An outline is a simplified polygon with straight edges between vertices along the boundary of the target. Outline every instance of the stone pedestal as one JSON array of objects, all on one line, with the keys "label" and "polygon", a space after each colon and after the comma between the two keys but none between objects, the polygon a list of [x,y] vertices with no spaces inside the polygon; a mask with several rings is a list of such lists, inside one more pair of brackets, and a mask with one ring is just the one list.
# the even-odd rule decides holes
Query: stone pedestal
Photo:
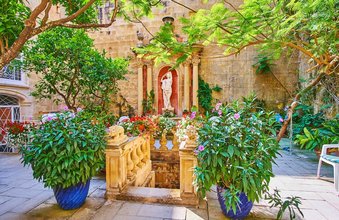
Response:
[{"label": "stone pedestal", "polygon": [[162,114],[166,113],[164,112],[169,112],[174,113],[174,108],[173,107],[171,108],[162,108]]},{"label": "stone pedestal", "polygon": [[194,168],[197,164],[197,158],[195,154],[194,155],[194,150],[197,146],[196,141],[196,137],[193,137],[187,141],[179,151],[180,163],[180,195],[181,199],[186,200],[190,200],[196,204],[197,206],[199,202],[199,201],[195,188],[193,184],[194,180]]}]

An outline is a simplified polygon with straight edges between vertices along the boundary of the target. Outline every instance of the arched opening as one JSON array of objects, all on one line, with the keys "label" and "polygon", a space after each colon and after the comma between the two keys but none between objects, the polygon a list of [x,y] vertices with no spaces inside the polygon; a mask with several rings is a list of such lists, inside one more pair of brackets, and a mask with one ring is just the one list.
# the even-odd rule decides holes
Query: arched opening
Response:
[{"label": "arched opening", "polygon": [[20,110],[19,99],[15,97],[3,94],[0,94],[0,127],[3,127],[7,122],[12,121],[12,122],[16,121],[20,121]]},{"label": "arched opening", "polygon": [[[174,109],[174,113],[177,114],[178,114],[178,75],[176,70],[172,70],[170,71],[172,74],[172,94],[170,98],[170,100],[171,104]],[[165,66],[167,67],[163,67],[159,72],[158,77],[158,113],[161,114],[163,113],[162,110],[164,107],[163,93],[162,91],[161,84],[161,80],[164,75],[168,72],[171,67],[169,66]]]}]

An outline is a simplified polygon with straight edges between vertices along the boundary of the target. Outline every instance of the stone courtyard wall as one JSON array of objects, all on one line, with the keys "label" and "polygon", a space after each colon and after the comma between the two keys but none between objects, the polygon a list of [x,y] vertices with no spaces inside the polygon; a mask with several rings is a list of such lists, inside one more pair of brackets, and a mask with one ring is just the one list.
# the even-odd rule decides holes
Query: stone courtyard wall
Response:
[{"label": "stone courtyard wall", "polygon": [[[257,51],[252,47],[244,49],[238,56],[226,57],[222,55],[222,49],[216,46],[211,45],[203,48],[201,56],[201,62],[199,68],[199,75],[212,86],[217,85],[222,88],[221,92],[213,92],[213,98],[217,99],[224,102],[228,102],[254,92],[265,101],[268,106],[277,109],[282,109],[290,97],[288,93],[275,77],[271,74],[256,74],[255,69],[252,65],[256,63]],[[135,32],[140,31],[145,35],[144,43],[147,44],[151,37],[140,24],[127,23],[121,19],[116,21],[111,27],[90,33],[90,36],[94,39],[95,47],[102,51],[104,49],[109,57],[122,57],[131,58],[130,73],[126,77],[126,81],[119,82],[120,93],[125,97],[133,108],[137,109],[137,71],[135,54],[131,51],[131,47],[136,47],[138,40]],[[287,55],[282,58],[272,66],[272,72],[282,83],[290,93],[293,93],[298,80],[298,60],[296,55]],[[190,11],[172,2],[168,1],[167,6],[163,9],[158,9],[154,10],[154,19],[143,19],[145,25],[152,33],[156,33],[163,23],[161,19],[165,16],[171,16],[175,18],[174,24],[175,28],[174,33],[186,38],[179,32],[180,28],[178,17],[189,17]],[[200,1],[182,0],[182,2],[194,9],[209,7]],[[242,0],[233,0],[234,5],[240,5]],[[153,71],[159,68],[154,66]]]}]

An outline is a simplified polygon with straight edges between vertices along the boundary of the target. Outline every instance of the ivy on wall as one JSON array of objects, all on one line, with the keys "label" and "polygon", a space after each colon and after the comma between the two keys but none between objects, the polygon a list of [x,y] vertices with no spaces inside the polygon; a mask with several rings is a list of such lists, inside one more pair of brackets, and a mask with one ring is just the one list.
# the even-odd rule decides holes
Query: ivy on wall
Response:
[{"label": "ivy on wall", "polygon": [[213,99],[212,95],[212,91],[220,92],[223,89],[217,85],[215,87],[211,88],[209,84],[199,77],[198,96],[199,106],[206,112],[210,111],[212,108],[212,99]]}]

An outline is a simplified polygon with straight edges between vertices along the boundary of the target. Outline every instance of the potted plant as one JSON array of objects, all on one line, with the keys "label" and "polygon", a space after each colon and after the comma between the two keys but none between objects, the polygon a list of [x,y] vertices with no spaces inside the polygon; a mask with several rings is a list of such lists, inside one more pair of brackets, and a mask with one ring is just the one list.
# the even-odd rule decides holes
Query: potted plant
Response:
[{"label": "potted plant", "polygon": [[21,147],[22,159],[23,165],[31,165],[33,172],[33,177],[38,180],[43,182],[45,187],[49,187],[53,188],[56,199],[61,208],[66,209],[74,209],[80,207],[84,202],[87,196],[91,177],[104,167],[105,145],[105,126],[101,123],[94,124],[90,118],[83,112],[75,113],[67,111],[61,113],[45,115],[42,119],[41,124],[31,129],[30,134],[31,140],[29,144]]},{"label": "potted plant", "polygon": [[209,191],[213,185],[217,185],[217,193],[222,210],[225,215],[233,219],[242,219],[248,215],[253,205],[253,201],[258,201],[261,196],[268,190],[270,179],[273,175],[272,170],[272,165],[278,153],[279,145],[275,137],[276,132],[273,128],[277,122],[273,112],[266,112],[261,108],[255,105],[256,97],[250,97],[241,104],[237,101],[227,105],[217,104],[211,115],[207,116],[201,128],[198,129],[198,143],[197,152],[198,164],[195,168],[195,172],[197,189],[205,198],[206,191]]}]

